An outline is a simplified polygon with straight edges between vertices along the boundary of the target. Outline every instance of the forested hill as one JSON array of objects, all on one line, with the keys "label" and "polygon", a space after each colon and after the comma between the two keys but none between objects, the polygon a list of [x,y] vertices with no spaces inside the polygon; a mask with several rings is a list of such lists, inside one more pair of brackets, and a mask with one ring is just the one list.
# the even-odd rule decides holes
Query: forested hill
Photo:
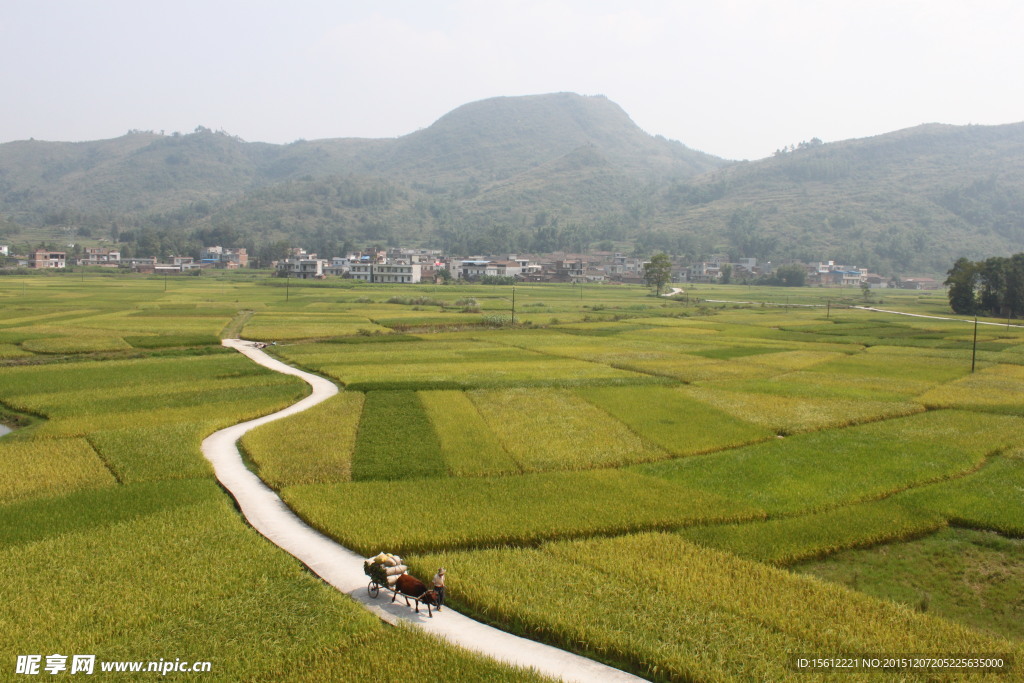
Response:
[{"label": "forested hill", "polygon": [[42,234],[118,238],[132,250],[186,253],[200,242],[235,243],[271,257],[287,242],[329,255],[349,244],[377,243],[434,245],[462,253],[517,251],[584,250],[614,243],[616,248],[663,249],[697,258],[720,252],[769,260],[830,258],[889,274],[942,274],[958,255],[976,259],[1024,250],[1024,124],[988,127],[929,125],[867,139],[824,144],[814,139],[755,162],[729,162],[640,130],[620,107],[604,97],[561,94],[496,98],[464,105],[415,133],[392,139],[327,139],[280,145],[248,142],[200,127],[194,133],[167,135],[136,131],[117,139],[77,143],[25,141],[0,144],[0,242],[30,241]]},{"label": "forested hill", "polygon": [[[839,261],[865,265],[884,273],[944,273],[958,256],[977,258],[1014,253],[1024,248],[1024,123],[995,126],[957,126],[930,124],[869,138],[821,145],[816,139],[776,153],[774,157],[751,163],[743,163],[665,188],[654,201],[664,215],[687,224],[701,225],[731,247],[761,257],[784,255],[814,261],[824,252]],[[660,228],[671,235],[671,221]]]},{"label": "forested hill", "polygon": [[562,94],[486,100],[458,108],[427,128],[396,139],[328,139],[280,145],[253,143],[199,126],[193,134],[163,135],[136,131],[118,139],[79,143],[23,141],[0,145],[0,211],[19,222],[34,223],[55,218],[54,213],[79,220],[95,214],[115,214],[140,218],[200,201],[213,206],[280,183],[342,177],[362,184],[369,179],[442,193],[471,184],[481,185],[515,176],[587,147],[613,162],[624,176],[657,177],[694,174],[724,165],[723,160],[688,149],[678,143],[648,135],[633,124],[623,110],[605,98]]}]

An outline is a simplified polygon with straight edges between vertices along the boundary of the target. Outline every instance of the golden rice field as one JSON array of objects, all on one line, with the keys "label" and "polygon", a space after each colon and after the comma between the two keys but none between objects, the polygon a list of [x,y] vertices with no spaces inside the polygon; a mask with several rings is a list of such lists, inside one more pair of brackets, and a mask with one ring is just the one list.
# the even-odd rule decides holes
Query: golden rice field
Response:
[{"label": "golden rice field", "polygon": [[[789,663],[796,654],[1002,653],[1024,663],[1024,603],[965,601],[967,579],[979,594],[1024,595],[1024,580],[1005,568],[1024,530],[1024,330],[1004,326],[980,329],[972,374],[973,331],[965,323],[897,317],[841,307],[835,290],[781,292],[809,305],[832,299],[831,309],[773,307],[781,290],[701,286],[687,303],[655,299],[640,287],[517,286],[517,327],[495,325],[493,316],[509,316],[509,288],[473,286],[406,288],[339,282],[285,287],[230,273],[220,278],[0,278],[0,419],[19,426],[0,440],[0,589],[9,599],[0,613],[2,653],[94,651],[108,660],[192,655],[218,665],[214,680],[350,680],[373,674],[415,680],[541,680],[411,632],[385,627],[246,527],[198,451],[202,437],[221,427],[272,412],[306,395],[304,383],[263,369],[215,342],[224,331],[277,343],[273,355],[337,381],[345,391],[313,410],[263,426],[242,440],[247,462],[310,524],[359,552],[397,551],[423,579],[442,563],[449,571],[449,600],[456,608],[505,629],[593,657],[653,680],[880,680],[869,676],[796,673]],[[878,567],[923,542],[930,556],[917,564],[934,594],[902,589]],[[951,568],[962,548],[953,533],[966,528],[994,535],[987,567],[962,576]],[[885,308],[944,315],[941,293],[885,292]],[[962,680],[963,674],[934,674],[927,680]],[[753,304],[704,303],[697,299],[742,300]]]},{"label": "golden rice field", "polygon": [[[1021,644],[904,607],[874,599],[846,588],[689,543],[675,535],[650,533],[595,540],[554,542],[538,548],[481,550],[430,555],[414,560],[419,571],[441,564],[449,568],[451,584],[460,586],[471,609],[485,619],[513,624],[526,636],[555,638],[596,654],[613,648],[642,675],[677,680],[804,680],[808,674],[792,671],[789,662],[796,655],[819,653],[998,653],[1019,657],[1024,651]],[[527,585],[532,598],[522,598]]]},{"label": "golden rice field", "polygon": [[89,488],[97,488],[115,485],[116,480],[87,440],[79,438],[53,439],[32,443],[14,441],[0,442],[0,502],[11,502],[45,494],[53,490],[72,491]]},{"label": "golden rice field", "polygon": [[[351,480],[352,455],[355,446],[356,434],[364,400],[363,394],[346,392],[338,394],[327,401],[287,420],[277,420],[245,434],[239,446],[254,465],[255,470],[265,482],[276,488],[298,484],[343,482]],[[294,457],[297,451],[303,457]]]}]

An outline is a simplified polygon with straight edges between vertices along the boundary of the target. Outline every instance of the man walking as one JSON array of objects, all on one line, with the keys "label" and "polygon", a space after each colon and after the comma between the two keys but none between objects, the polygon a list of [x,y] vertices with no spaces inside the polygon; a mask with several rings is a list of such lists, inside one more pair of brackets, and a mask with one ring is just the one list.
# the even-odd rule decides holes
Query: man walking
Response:
[{"label": "man walking", "polygon": [[433,587],[438,596],[437,611],[440,612],[444,602],[445,594],[445,570],[442,566],[433,577]]}]

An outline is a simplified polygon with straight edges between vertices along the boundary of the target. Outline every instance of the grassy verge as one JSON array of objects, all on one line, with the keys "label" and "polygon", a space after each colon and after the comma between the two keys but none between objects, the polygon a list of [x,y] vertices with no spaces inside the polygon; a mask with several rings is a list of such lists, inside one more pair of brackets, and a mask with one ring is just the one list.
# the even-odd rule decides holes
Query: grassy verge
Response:
[{"label": "grassy verge", "polygon": [[846,551],[823,560],[795,565],[794,570],[848,586],[858,591],[906,605],[910,608],[951,619],[1000,636],[1024,642],[1024,549],[1024,540],[1004,538],[994,533],[951,528],[928,537],[905,543],[896,543],[868,549]]}]

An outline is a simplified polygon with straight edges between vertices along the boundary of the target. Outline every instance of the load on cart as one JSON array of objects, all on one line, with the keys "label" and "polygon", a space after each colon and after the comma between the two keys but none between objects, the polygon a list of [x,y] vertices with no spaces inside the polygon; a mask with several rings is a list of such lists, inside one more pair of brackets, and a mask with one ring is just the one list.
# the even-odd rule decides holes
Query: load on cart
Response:
[{"label": "load on cart", "polygon": [[405,599],[407,606],[413,606],[409,603],[410,598],[415,601],[415,610],[418,614],[420,601],[427,606],[428,614],[432,619],[432,606],[439,606],[438,594],[433,590],[429,590],[423,582],[407,573],[407,567],[399,556],[386,553],[381,553],[364,561],[364,573],[370,577],[368,592],[371,598],[377,598],[382,588],[392,593],[392,604],[400,594]]}]

